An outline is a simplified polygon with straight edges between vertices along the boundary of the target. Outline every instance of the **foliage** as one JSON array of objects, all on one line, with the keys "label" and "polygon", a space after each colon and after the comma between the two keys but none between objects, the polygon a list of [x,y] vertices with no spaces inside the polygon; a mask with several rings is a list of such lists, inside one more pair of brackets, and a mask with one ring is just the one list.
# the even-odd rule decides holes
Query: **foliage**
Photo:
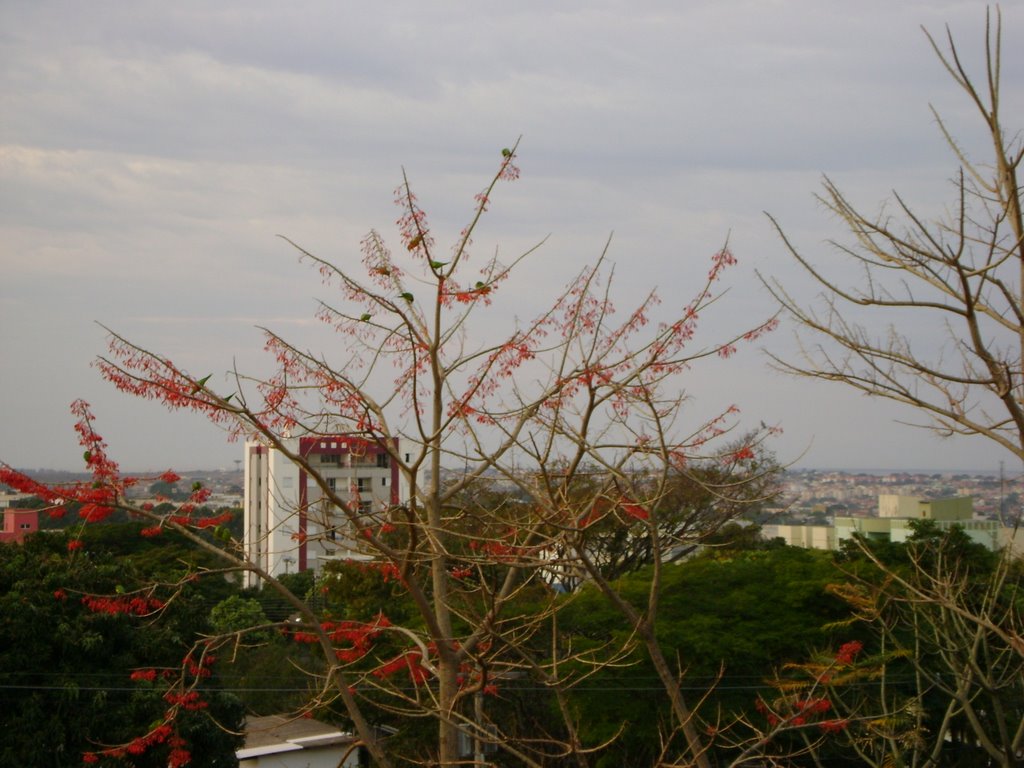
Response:
[{"label": "foliage", "polygon": [[250,598],[244,598],[239,595],[232,595],[214,606],[211,610],[209,615],[211,627],[215,633],[222,634],[246,631],[249,640],[258,641],[267,639],[271,634],[268,630],[259,630],[254,628],[271,625],[259,602]]},{"label": "foliage", "polygon": [[[674,673],[684,677],[688,688],[707,696],[698,710],[707,727],[717,732],[742,716],[751,716],[773,670],[829,641],[832,635],[825,627],[848,615],[841,601],[829,595],[826,586],[839,576],[828,553],[787,547],[760,551],[712,552],[682,562],[664,571],[657,634],[667,657],[678,661]],[[654,765],[659,757],[663,727],[670,717],[665,698],[655,695],[661,684],[642,647],[637,648],[628,666],[611,667],[593,675],[571,694],[587,741],[597,743],[623,733],[605,752],[597,765]],[[627,643],[629,631],[598,590],[585,588],[561,617],[561,625],[577,644]],[[639,600],[646,594],[651,576],[650,568],[623,578],[615,586],[626,599]],[[659,759],[681,759],[676,745]]]},{"label": "foliage", "polygon": [[[239,740],[221,727],[238,730],[243,715],[237,698],[218,690],[213,678],[204,678],[201,688],[203,709],[182,709],[164,697],[171,692],[161,678],[164,670],[176,677],[194,640],[207,629],[204,612],[191,607],[202,602],[200,588],[160,586],[163,578],[159,571],[146,571],[143,562],[118,558],[101,549],[86,547],[69,552],[67,536],[41,534],[29,537],[23,545],[0,545],[0,645],[3,649],[4,728],[0,734],[0,764],[21,766],[80,765],[84,754],[100,754],[114,746],[128,751],[135,766],[165,766],[182,756],[185,741],[192,747],[192,766],[234,766],[234,752]],[[153,608],[158,597],[168,603],[158,619],[147,610],[140,615],[119,608],[137,604]]]}]

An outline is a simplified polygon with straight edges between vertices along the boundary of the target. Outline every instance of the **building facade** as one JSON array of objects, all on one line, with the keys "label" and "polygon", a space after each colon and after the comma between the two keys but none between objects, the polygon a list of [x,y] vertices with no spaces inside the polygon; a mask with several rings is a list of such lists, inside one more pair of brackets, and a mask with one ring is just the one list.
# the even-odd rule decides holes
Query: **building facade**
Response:
[{"label": "building facade", "polygon": [[911,538],[914,533],[912,522],[928,520],[944,531],[958,525],[971,540],[994,551],[1002,546],[1002,524],[993,520],[974,520],[973,501],[970,496],[959,496],[936,499],[926,499],[910,496],[884,494],[879,496],[879,514],[877,518],[848,517],[837,516],[834,521],[835,539],[838,544],[858,534],[867,539],[901,543]]},{"label": "building facade", "polygon": [[[381,523],[387,511],[408,501],[408,482],[402,482],[399,467],[392,454],[406,458],[397,439],[388,446],[351,435],[289,437],[284,451],[256,442],[246,442],[244,466],[244,544],[246,557],[272,576],[320,568],[323,562],[332,559],[366,559],[367,555],[360,548],[360,530],[356,530],[348,514],[329,500],[330,493],[369,526]],[[248,573],[245,579],[248,586],[259,584],[259,575]],[[293,461],[288,454],[299,456],[301,461]]]},{"label": "building facade", "polygon": [[40,511],[36,509],[22,509],[9,507],[0,509],[0,516],[3,522],[0,532],[0,543],[21,543],[27,535],[38,531],[39,527],[38,520]]}]

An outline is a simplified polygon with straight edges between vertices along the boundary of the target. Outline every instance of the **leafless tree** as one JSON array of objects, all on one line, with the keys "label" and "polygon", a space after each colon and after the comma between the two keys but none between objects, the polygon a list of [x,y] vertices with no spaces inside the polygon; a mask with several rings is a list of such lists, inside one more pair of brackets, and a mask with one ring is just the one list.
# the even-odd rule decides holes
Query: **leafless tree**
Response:
[{"label": "leafless tree", "polygon": [[[818,306],[795,299],[778,280],[762,278],[777,300],[804,332],[801,355],[793,358],[772,357],[779,367],[790,373],[844,384],[862,392],[908,405],[929,418],[925,425],[942,435],[982,435],[1024,459],[1024,295],[1024,223],[1017,172],[1024,151],[1019,134],[1004,127],[1001,109],[1001,17],[998,9],[986,15],[984,72],[977,78],[968,71],[948,28],[943,43],[925,32],[938,58],[973,107],[989,138],[988,157],[974,158],[958,142],[934,107],[931,112],[960,167],[954,179],[955,195],[945,215],[931,219],[918,213],[912,203],[895,193],[893,209],[874,216],[855,206],[834,181],[826,177],[821,202],[843,223],[852,241],[832,241],[839,258],[859,268],[860,284],[851,287],[802,252],[786,234],[780,221],[771,220],[791,254],[822,289]],[[914,338],[905,330],[909,324],[944,336],[944,342],[934,346],[928,337]],[[885,328],[867,326],[871,316]]]}]

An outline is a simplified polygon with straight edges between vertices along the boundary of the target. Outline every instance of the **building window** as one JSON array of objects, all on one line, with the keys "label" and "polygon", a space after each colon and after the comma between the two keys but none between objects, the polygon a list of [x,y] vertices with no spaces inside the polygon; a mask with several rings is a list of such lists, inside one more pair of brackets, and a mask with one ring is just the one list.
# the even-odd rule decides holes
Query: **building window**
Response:
[{"label": "building window", "polygon": [[386,477],[382,477],[381,480],[381,485],[382,487],[386,487],[387,485],[387,479]]},{"label": "building window", "polygon": [[376,466],[380,468],[389,468],[389,454],[385,452],[381,453],[377,454],[376,461]]},{"label": "building window", "polygon": [[332,491],[336,491],[336,485],[337,479],[332,477],[326,480],[328,488]]},{"label": "building window", "polygon": [[356,484],[358,492],[365,492],[371,490],[371,484],[372,478],[358,478]]},{"label": "building window", "polygon": [[334,465],[336,466],[340,464],[340,454],[334,453],[332,454],[321,454],[320,459],[320,463],[323,465]]}]

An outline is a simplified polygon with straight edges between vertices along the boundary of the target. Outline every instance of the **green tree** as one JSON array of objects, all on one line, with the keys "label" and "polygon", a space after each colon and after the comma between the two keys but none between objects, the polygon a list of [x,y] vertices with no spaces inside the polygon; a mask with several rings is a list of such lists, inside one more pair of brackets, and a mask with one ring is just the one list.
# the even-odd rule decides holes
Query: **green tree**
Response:
[{"label": "green tree", "polygon": [[[789,547],[757,551],[715,550],[673,566],[664,572],[657,634],[666,657],[676,660],[675,675],[684,675],[687,687],[707,693],[701,705],[702,731],[726,733],[734,721],[744,717],[753,719],[756,702],[767,689],[772,670],[830,641],[833,633],[826,627],[850,615],[842,601],[828,593],[827,586],[841,575],[835,568],[829,553]],[[665,698],[654,694],[662,685],[641,644],[626,665],[615,665],[590,676],[570,694],[588,744],[615,739],[594,764],[598,766],[655,765],[657,761],[679,759],[678,746],[661,741],[670,713]],[[599,591],[585,587],[559,620],[573,643],[594,646],[627,644],[630,632]],[[643,600],[649,588],[650,568],[625,577],[615,585],[626,600]],[[733,743],[722,738],[709,740],[715,762],[728,765]]]},{"label": "green tree", "polygon": [[[69,538],[54,533],[29,537],[23,545],[0,545],[0,685],[4,728],[0,730],[0,764],[41,767],[82,765],[83,755],[119,746],[141,745],[140,739],[162,727],[169,705],[161,679],[163,669],[178,674],[200,633],[206,631],[205,610],[194,611],[189,604],[202,603],[201,591],[192,585],[155,587],[163,578],[133,562],[87,546],[68,552]],[[219,690],[213,678],[204,679],[200,689],[205,708],[184,711],[169,730],[131,758],[133,765],[166,768],[179,735],[192,745],[192,766],[233,766],[240,739],[230,732],[240,730],[243,712],[238,698]],[[170,601],[160,615],[139,616],[115,608],[134,598],[147,601],[158,598]]]},{"label": "green tree", "polygon": [[220,634],[227,634],[235,632],[245,632],[250,640],[259,642],[267,639],[270,635],[269,630],[260,630],[259,627],[269,627],[270,623],[258,601],[250,598],[244,598],[239,595],[232,595],[212,608],[210,612],[210,623],[213,630]]}]

